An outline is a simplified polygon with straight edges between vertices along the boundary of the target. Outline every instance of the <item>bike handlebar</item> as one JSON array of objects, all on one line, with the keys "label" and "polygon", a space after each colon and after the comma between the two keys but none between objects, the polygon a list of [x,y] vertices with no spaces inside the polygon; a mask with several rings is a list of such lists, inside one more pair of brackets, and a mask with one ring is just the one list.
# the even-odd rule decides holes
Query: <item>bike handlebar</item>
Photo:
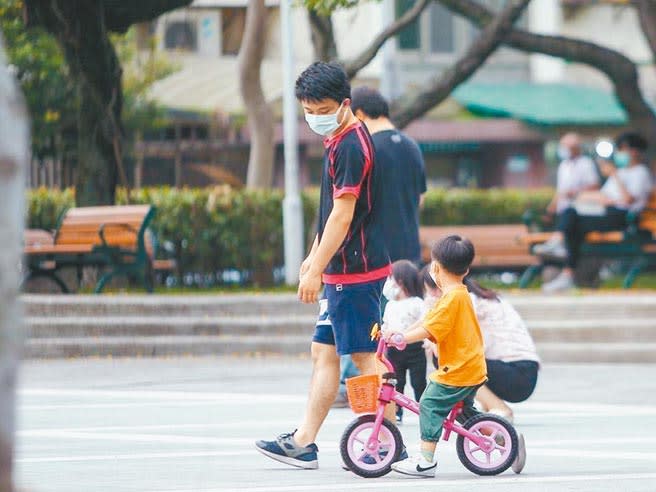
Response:
[{"label": "bike handlebar", "polygon": [[394,367],[389,360],[385,357],[385,348],[389,346],[390,347],[396,348],[399,350],[403,350],[406,348],[407,344],[402,334],[396,332],[389,340],[385,340],[381,333],[376,332],[376,334],[379,338],[378,342],[378,346],[376,354],[377,358],[386,366],[389,372],[394,372]]}]

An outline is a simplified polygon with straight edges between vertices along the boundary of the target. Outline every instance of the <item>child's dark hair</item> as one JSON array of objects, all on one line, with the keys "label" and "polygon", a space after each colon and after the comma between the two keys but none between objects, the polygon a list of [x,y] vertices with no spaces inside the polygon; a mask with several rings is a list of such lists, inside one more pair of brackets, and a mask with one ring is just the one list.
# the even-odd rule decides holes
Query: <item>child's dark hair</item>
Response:
[{"label": "child's dark hair", "polygon": [[352,90],[352,101],[351,108],[354,113],[358,110],[360,110],[367,116],[373,119],[376,119],[380,117],[389,117],[389,107],[388,103],[378,90],[367,87],[358,87]]},{"label": "child's dark hair", "polygon": [[423,298],[423,287],[417,267],[411,262],[407,260],[398,260],[392,264],[392,275],[398,286],[405,290],[408,297],[416,297]]},{"label": "child's dark hair", "polygon": [[325,99],[331,99],[336,101],[341,104],[344,100],[351,97],[351,90],[350,83],[346,74],[341,65],[335,63],[315,62],[303,71],[296,81],[295,86],[295,92],[296,98],[300,101],[318,102]]},{"label": "child's dark hair", "polygon": [[472,275],[468,275],[463,279],[463,283],[467,288],[467,290],[471,293],[480,298],[491,300],[495,300],[499,301],[498,294],[494,291],[490,289],[486,288],[482,286],[475,280],[470,276]]},{"label": "child's dark hair", "polygon": [[433,260],[435,260],[447,271],[455,275],[465,275],[467,272],[475,256],[475,250],[473,244],[468,239],[455,235],[451,235],[444,238],[434,245],[431,252]]},{"label": "child's dark hair", "polygon": [[639,134],[634,132],[625,132],[620,135],[616,138],[615,145],[618,148],[625,145],[632,149],[639,150],[637,151],[643,152],[647,149],[648,145],[646,139]]},{"label": "child's dark hair", "polygon": [[428,286],[433,289],[434,289],[438,288],[430,274],[430,270],[431,264],[429,263],[425,265],[424,266],[420,272],[420,276],[424,284]]}]

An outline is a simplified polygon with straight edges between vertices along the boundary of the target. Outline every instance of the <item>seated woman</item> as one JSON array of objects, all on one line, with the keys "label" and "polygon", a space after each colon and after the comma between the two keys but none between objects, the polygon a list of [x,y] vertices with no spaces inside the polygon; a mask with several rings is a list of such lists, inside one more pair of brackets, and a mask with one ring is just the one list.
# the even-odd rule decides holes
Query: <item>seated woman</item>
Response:
[{"label": "seated woman", "polygon": [[536,387],[540,362],[535,345],[524,321],[511,304],[491,290],[485,288],[468,276],[463,280],[470,294],[483,335],[488,377],[488,381],[476,392],[476,399],[483,411],[498,414],[513,423],[513,411],[505,402],[519,403],[530,397]]},{"label": "seated woman", "polygon": [[[600,161],[600,170],[607,179],[600,191],[590,191],[581,193],[577,200],[577,207],[571,207],[563,212],[561,225],[564,236],[567,253],[566,266],[557,277],[543,286],[544,292],[556,292],[574,287],[574,271],[579,260],[581,247],[588,232],[622,230],[627,226],[626,218],[629,211],[638,212],[644,208],[648,201],[652,188],[652,182],[650,172],[644,163],[644,153],[647,147],[647,142],[643,137],[635,133],[628,132],[619,136],[616,141],[616,148],[613,158],[614,163],[604,160]],[[583,207],[587,209],[599,209],[588,216],[579,213]]]},{"label": "seated woman", "polygon": [[[499,415],[513,422],[514,418],[513,412],[506,402],[518,403],[524,401],[530,397],[536,387],[540,362],[535,346],[525,323],[512,305],[492,291],[483,287],[469,276],[464,279],[464,283],[469,291],[483,337],[488,380],[476,393],[476,399],[481,410]],[[442,294],[428,274],[423,276],[426,293],[425,298],[434,303]],[[431,349],[433,363],[437,368],[438,362],[434,355],[435,345],[427,341]]]}]

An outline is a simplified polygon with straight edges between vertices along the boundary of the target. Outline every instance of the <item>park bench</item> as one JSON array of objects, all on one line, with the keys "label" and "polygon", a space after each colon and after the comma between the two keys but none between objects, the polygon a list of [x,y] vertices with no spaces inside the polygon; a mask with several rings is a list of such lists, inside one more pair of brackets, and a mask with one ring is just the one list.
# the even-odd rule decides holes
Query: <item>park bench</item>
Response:
[{"label": "park bench", "polygon": [[516,237],[525,231],[525,226],[521,224],[502,224],[498,225],[437,226],[424,226],[420,227],[419,233],[422,250],[422,258],[424,262],[430,262],[430,250],[433,243],[443,237],[450,235],[458,235],[468,238],[474,244],[476,255],[471,269],[477,271],[522,271],[528,266],[537,265],[537,259],[528,252],[525,247],[517,243]]},{"label": "park bench", "polygon": [[[581,251],[581,259],[609,259],[628,260],[630,265],[623,282],[623,288],[630,288],[642,270],[656,262],[656,192],[652,194],[646,207],[641,213],[629,214],[627,227],[623,230],[604,232],[591,232],[586,235]],[[528,229],[517,236],[517,242],[532,254],[535,246],[548,240],[553,232],[538,230],[542,227],[539,221],[535,220],[533,214],[525,214],[525,223]],[[526,288],[546,265],[556,263],[552,260],[538,262],[528,267],[520,279],[519,288]]]},{"label": "park bench", "polygon": [[71,208],[64,212],[60,218],[56,229],[53,234],[42,230],[26,230],[24,238],[24,253],[27,272],[24,282],[40,277],[46,277],[55,282],[63,293],[72,291],[58,273],[63,267],[75,267],[77,271],[78,287],[82,278],[82,269],[87,266],[92,266],[106,269],[95,285],[94,293],[100,293],[110,279],[117,276],[123,276],[137,280],[151,293],[153,270],[171,268],[169,260],[154,260],[154,239],[148,228],[155,214],[155,208],[149,205],[132,205]]}]

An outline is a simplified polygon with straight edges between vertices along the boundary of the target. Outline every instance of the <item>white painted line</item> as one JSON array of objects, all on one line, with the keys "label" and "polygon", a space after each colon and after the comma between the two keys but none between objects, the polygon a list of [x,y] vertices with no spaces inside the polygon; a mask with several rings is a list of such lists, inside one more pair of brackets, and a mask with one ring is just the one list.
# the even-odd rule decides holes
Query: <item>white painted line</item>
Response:
[{"label": "white painted line", "polygon": [[254,455],[255,450],[238,452],[230,451],[207,451],[156,453],[125,454],[92,455],[70,456],[54,456],[27,458],[19,458],[14,461],[19,464],[74,462],[110,461],[128,461],[154,459],[187,458],[207,457],[236,456]]},{"label": "white painted line", "polygon": [[109,398],[113,399],[120,398],[143,400],[151,399],[181,401],[188,400],[211,401],[218,401],[225,403],[248,401],[261,403],[284,402],[306,402],[307,396],[294,395],[254,393],[224,393],[202,392],[134,390],[127,391],[109,390],[98,390],[55,388],[25,388],[17,390],[19,395],[34,396],[55,396],[78,397]]},{"label": "white painted line", "polygon": [[[579,474],[550,476],[523,476],[479,477],[460,479],[451,479],[441,480],[439,477],[433,480],[416,480],[403,478],[388,480],[384,480],[384,485],[392,489],[418,489],[427,490],[433,486],[436,490],[448,485],[457,486],[470,486],[477,485],[488,488],[492,485],[509,484],[530,484],[567,483],[593,481],[620,481],[656,479],[656,473],[630,473],[628,474],[608,474],[586,475]],[[336,490],[341,491],[348,490],[371,489],[376,486],[372,481],[352,482],[341,483],[274,486],[245,487],[237,483],[225,487],[182,490],[181,489],[169,490],[158,489],[149,492],[224,492],[238,490],[245,492],[295,492],[325,490]],[[380,490],[386,490],[380,484]]]}]

